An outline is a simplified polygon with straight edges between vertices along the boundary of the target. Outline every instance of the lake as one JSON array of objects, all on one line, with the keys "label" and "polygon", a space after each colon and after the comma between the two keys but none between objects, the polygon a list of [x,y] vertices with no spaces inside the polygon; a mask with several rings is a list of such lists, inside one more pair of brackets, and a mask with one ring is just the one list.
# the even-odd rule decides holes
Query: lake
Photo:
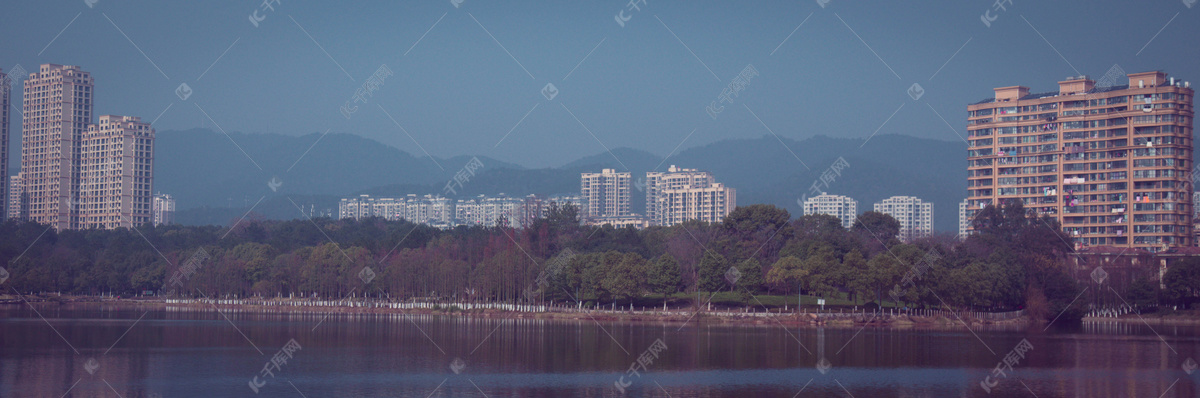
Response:
[{"label": "lake", "polygon": [[1200,397],[1200,371],[1184,372],[1188,358],[1199,358],[1200,328],[1194,326],[1094,323],[1071,327],[924,329],[842,327],[838,328],[709,325],[693,320],[684,324],[632,323],[590,320],[496,319],[433,315],[405,315],[246,313],[186,310],[172,307],[147,311],[112,305],[69,306],[39,305],[36,312],[27,305],[0,306],[0,397],[448,397],[452,396],[527,397],[789,397],[802,396],[909,397]]}]

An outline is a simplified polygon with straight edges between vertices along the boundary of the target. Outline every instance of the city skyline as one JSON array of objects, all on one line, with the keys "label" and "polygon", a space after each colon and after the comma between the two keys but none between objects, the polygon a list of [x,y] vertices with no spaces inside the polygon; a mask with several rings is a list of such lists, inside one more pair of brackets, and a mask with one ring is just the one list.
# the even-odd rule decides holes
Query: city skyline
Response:
[{"label": "city skyline", "polygon": [[[767,7],[662,3],[622,26],[613,22],[610,7],[520,4],[507,7],[484,3],[434,2],[403,6],[405,12],[390,17],[399,5],[377,4],[378,12],[358,16],[358,8],[329,5],[284,6],[254,25],[238,6],[97,2],[90,8],[82,1],[38,5],[14,4],[13,14],[29,15],[0,29],[5,36],[31,38],[0,43],[0,53],[13,54],[0,67],[54,63],[85,65],[123,90],[100,90],[97,113],[136,114],[154,122],[160,132],[202,127],[254,133],[309,134],[330,130],[362,135],[420,156],[483,155],[532,167],[552,166],[608,148],[633,147],[660,155],[725,139],[755,137],[769,132],[796,139],[822,134],[855,138],[892,133],[960,141],[959,104],[974,100],[989,89],[1042,76],[1101,75],[1115,63],[1128,70],[1166,70],[1177,76],[1200,76],[1200,55],[1172,50],[1188,43],[1182,32],[1195,31],[1198,22],[1181,2],[1127,3],[1060,2],[1017,5],[987,26],[978,20],[983,7],[957,3],[926,9],[899,4],[863,4],[832,1],[824,8],[813,2]],[[703,109],[749,63],[758,71],[744,95],[713,120]],[[337,110],[381,64],[395,72],[348,121]],[[1145,31],[1100,33],[1100,37],[1082,38],[1069,34],[1102,17],[1120,18]],[[880,95],[863,99],[840,87],[850,81],[879,89]],[[621,73],[621,66],[653,60],[635,74]],[[391,42],[388,51],[361,51],[370,42]],[[822,109],[821,103],[858,103],[854,109]],[[1023,68],[1006,68],[1001,60],[1021,56]],[[294,105],[287,97],[319,98],[312,104]],[[540,92],[550,82],[558,94],[550,101]],[[496,66],[486,71],[466,71],[478,61]],[[731,34],[705,30],[704,26],[730,25]],[[619,105],[613,117],[595,112],[610,104]],[[158,31],[192,32],[166,40]],[[666,86],[662,93],[646,93],[638,87]],[[535,149],[540,141],[561,149],[547,152]],[[352,24],[339,23],[349,14],[362,19]],[[473,118],[446,117],[467,109]],[[906,91],[919,83],[919,101]],[[946,27],[962,34],[951,37],[939,34]],[[449,92],[472,93],[450,100]],[[454,76],[480,76],[453,82]],[[820,92],[819,98],[797,92]],[[1073,10],[1090,9],[1086,17]]]}]

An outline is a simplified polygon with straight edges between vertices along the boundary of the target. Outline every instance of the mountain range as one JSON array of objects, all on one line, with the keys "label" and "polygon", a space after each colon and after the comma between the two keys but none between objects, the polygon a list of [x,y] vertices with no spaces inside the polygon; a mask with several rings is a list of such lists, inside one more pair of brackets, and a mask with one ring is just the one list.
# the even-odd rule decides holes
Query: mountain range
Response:
[{"label": "mountain range", "polygon": [[[798,202],[839,157],[849,164],[820,190],[852,197],[859,201],[859,212],[871,210],[873,203],[894,195],[912,195],[934,203],[934,227],[940,231],[957,232],[957,205],[965,196],[965,142],[915,138],[907,135],[879,135],[867,139],[818,136],[797,140],[768,135],[754,139],[726,140],[687,149],[664,157],[636,149],[616,148],[551,168],[531,168],[478,155],[484,167],[455,193],[447,195],[443,187],[472,159],[471,155],[446,158],[415,156],[392,146],[351,134],[312,134],[300,136],[269,134],[220,133],[204,129],[157,133],[155,191],[174,195],[177,203],[177,222],[184,224],[228,224],[252,210],[256,216],[277,219],[300,218],[335,211],[340,198],[365,194],[376,196],[439,194],[454,198],[465,198],[477,195],[578,194],[580,173],[609,168],[631,172],[635,181],[642,179],[647,171],[663,171],[670,165],[711,171],[719,182],[737,189],[737,204],[767,203],[782,207],[796,215],[803,214]],[[632,210],[644,214],[645,198],[640,188],[632,193]]]}]

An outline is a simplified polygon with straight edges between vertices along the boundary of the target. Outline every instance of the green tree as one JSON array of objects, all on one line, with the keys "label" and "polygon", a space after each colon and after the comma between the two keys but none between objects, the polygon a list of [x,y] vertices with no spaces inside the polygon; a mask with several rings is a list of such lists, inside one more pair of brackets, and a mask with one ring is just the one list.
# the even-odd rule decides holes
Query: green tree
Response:
[{"label": "green tree", "polygon": [[764,280],[764,276],[761,263],[756,258],[749,258],[736,265],[740,275],[735,285],[738,289],[752,294],[761,291]]},{"label": "green tree", "polygon": [[1190,257],[1181,260],[1169,268],[1164,275],[1163,280],[1166,287],[1164,294],[1165,298],[1180,305],[1186,305],[1188,299],[1196,297],[1198,291],[1200,291],[1200,258]]},{"label": "green tree", "polygon": [[668,253],[664,253],[657,258],[649,267],[648,284],[652,292],[666,295],[678,292],[681,284],[681,276],[680,267],[674,257]]},{"label": "green tree", "polygon": [[766,282],[786,291],[793,291],[792,289],[797,287],[801,280],[808,276],[808,270],[803,267],[804,261],[797,257],[793,256],[785,256],[776,261],[766,275]]},{"label": "green tree", "polygon": [[707,250],[699,263],[699,286],[702,291],[713,292],[720,291],[729,285],[724,276],[730,267],[725,257],[719,254]]},{"label": "green tree", "polygon": [[[620,302],[628,301],[635,297],[640,296],[647,276],[645,259],[635,253],[627,253],[620,256],[620,260],[609,270],[602,282],[605,288],[611,295],[614,300]],[[610,255],[606,254],[606,259]]]},{"label": "green tree", "polygon": [[896,219],[889,215],[884,213],[872,211],[867,211],[862,214],[857,216],[851,230],[865,234],[875,240],[891,245],[891,240],[897,237],[900,231],[900,224]]}]

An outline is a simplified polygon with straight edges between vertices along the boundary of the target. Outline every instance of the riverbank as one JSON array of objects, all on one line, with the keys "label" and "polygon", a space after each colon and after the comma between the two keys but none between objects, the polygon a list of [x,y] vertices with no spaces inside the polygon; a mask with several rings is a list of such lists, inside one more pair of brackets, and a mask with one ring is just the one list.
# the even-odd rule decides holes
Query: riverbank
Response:
[{"label": "riverbank", "polygon": [[989,325],[1015,327],[1029,324],[1030,320],[1020,312],[1004,314],[937,311],[932,310],[905,312],[885,309],[881,311],[849,310],[820,311],[813,309],[790,310],[755,308],[714,308],[707,306],[697,309],[691,307],[658,309],[638,308],[588,308],[559,304],[518,305],[502,303],[430,303],[367,301],[191,299],[126,298],[83,296],[38,296],[24,297],[0,295],[0,306],[26,306],[25,300],[35,307],[63,307],[67,309],[93,309],[97,307],[120,310],[214,311],[240,313],[275,314],[284,313],[369,314],[411,314],[459,316],[499,319],[537,319],[603,322],[653,323],[681,326],[691,323],[698,324],[801,327],[808,326],[911,328],[960,328],[966,325],[973,327]]}]

